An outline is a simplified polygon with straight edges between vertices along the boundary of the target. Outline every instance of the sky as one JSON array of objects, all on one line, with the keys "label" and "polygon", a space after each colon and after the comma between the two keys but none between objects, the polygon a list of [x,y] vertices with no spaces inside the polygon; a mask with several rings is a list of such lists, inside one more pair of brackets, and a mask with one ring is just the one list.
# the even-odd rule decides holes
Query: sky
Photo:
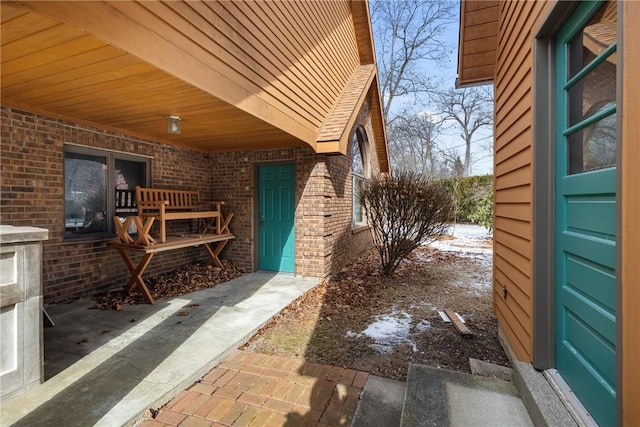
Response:
[{"label": "sky", "polygon": [[[492,150],[484,149],[479,145],[486,145],[490,143],[493,135],[492,129],[487,130],[479,131],[478,140],[483,139],[476,144],[472,146],[472,158],[476,160],[472,165],[471,175],[493,174],[493,161]],[[449,87],[454,87],[457,74],[458,44],[459,26],[459,9],[456,9],[456,15],[455,22],[449,26],[446,36],[447,43],[452,46],[453,53],[450,59],[440,72]],[[458,136],[454,135],[448,138],[450,146],[457,147],[464,143]],[[461,155],[464,151],[464,145],[459,148]],[[437,72],[437,67],[434,67],[432,71]]]},{"label": "sky", "polygon": [[[459,9],[457,6],[456,11],[456,15],[452,23],[448,25],[444,39],[448,49],[451,53],[447,61],[436,63],[424,61],[423,66],[426,72],[433,78],[442,82],[442,87],[446,89],[454,88],[457,74],[458,45],[459,23]],[[478,131],[477,142],[472,145],[472,160],[471,175],[478,175],[489,174],[493,173],[493,163],[492,152],[485,147],[492,142],[492,129]],[[456,149],[461,158],[464,156],[465,144],[458,132],[451,130],[442,135],[440,143],[448,149],[452,148]],[[403,100],[401,97],[394,100],[395,108],[401,108]],[[424,112],[430,114],[434,112],[427,107]],[[409,104],[413,104],[413,99],[405,99]]]}]

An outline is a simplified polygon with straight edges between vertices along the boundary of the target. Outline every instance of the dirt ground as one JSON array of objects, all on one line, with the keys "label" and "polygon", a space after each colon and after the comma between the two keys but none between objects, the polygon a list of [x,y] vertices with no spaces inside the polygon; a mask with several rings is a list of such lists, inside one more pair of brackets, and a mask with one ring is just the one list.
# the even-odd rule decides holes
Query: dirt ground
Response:
[{"label": "dirt ground", "polygon": [[[417,363],[470,373],[469,357],[509,367],[509,361],[497,339],[497,323],[491,309],[492,241],[481,226],[457,225],[453,232],[430,245],[416,249],[391,277],[384,277],[379,272],[378,254],[373,250],[363,254],[331,279],[309,291],[293,302],[263,328],[243,347],[261,353],[291,357],[302,357],[312,362],[335,365],[366,371],[378,376],[405,381],[409,363]],[[167,298],[213,286],[246,273],[224,260],[225,268],[194,264],[160,276],[145,278],[155,299]],[[145,303],[140,293],[136,289],[124,301],[118,291],[96,298],[96,309],[116,310],[123,304]],[[450,308],[462,317],[473,334],[472,338],[464,339],[451,324],[444,321],[438,312]]]},{"label": "dirt ground", "polygon": [[[417,363],[470,373],[469,357],[509,367],[509,361],[497,339],[497,322],[491,310],[491,255],[492,241],[486,237],[486,231],[478,227],[459,225],[454,236],[447,236],[430,246],[418,248],[391,277],[380,276],[377,252],[373,251],[364,254],[334,277],[297,299],[254,336],[243,348],[268,354],[295,357],[303,357],[313,362],[336,365],[367,371],[378,376],[405,381],[409,363]],[[474,338],[464,339],[450,323],[445,323],[438,312],[450,308],[463,317]]]}]

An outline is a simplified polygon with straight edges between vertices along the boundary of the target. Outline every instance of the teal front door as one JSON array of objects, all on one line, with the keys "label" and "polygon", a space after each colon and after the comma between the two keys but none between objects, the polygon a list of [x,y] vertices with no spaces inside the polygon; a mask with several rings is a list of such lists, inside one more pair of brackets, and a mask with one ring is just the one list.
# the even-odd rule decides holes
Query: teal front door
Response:
[{"label": "teal front door", "polygon": [[264,166],[259,168],[259,269],[266,270],[288,272],[294,272],[294,252],[295,248],[294,241],[295,237],[294,218],[294,165],[278,165],[276,166]]},{"label": "teal front door", "polygon": [[556,240],[556,327],[555,352],[556,368],[596,422],[601,425],[615,425],[616,419],[616,145],[616,2],[582,2],[558,34],[556,44]]}]

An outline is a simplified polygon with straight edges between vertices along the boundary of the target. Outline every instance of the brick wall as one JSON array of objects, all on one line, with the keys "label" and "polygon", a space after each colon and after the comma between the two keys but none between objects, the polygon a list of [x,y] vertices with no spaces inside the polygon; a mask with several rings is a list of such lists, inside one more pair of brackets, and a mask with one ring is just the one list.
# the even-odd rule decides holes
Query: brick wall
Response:
[{"label": "brick wall", "polygon": [[[256,247],[258,243],[254,223],[257,195],[257,169],[260,165],[274,163],[294,163],[296,177],[295,200],[295,275],[324,278],[337,271],[355,257],[371,246],[371,237],[368,227],[352,228],[352,187],[351,164],[352,146],[349,147],[348,156],[315,154],[311,148],[304,146],[277,150],[261,150],[250,152],[212,153],[212,185],[213,197],[226,201],[225,207],[234,213],[233,231],[236,236],[234,244],[223,251],[223,256],[238,263],[247,270],[258,269]],[[368,103],[364,104],[350,133],[351,141],[358,126],[363,126],[369,138],[369,153],[372,175],[378,174],[379,170]]]},{"label": "brick wall", "polygon": [[[152,167],[152,177],[154,185],[175,186],[182,188],[200,188],[207,196],[210,179],[210,156],[198,152],[152,142],[98,129],[94,129],[24,111],[2,107],[0,111],[0,163],[2,170],[0,177],[0,224],[43,227],[49,230],[49,239],[43,243],[43,281],[45,302],[58,301],[74,295],[82,295],[122,286],[128,279],[128,272],[117,251],[106,246],[105,241],[92,241],[64,240],[64,191],[63,170],[64,158],[63,143],[72,143],[97,148],[106,148],[123,152],[153,156]],[[206,259],[206,252],[200,248],[190,248],[156,255],[148,271],[150,275],[168,271],[186,263]]]},{"label": "brick wall", "polygon": [[[231,260],[248,271],[257,270],[257,242],[254,225],[257,185],[257,167],[275,162],[295,164],[295,199],[296,253],[295,273],[302,276],[325,277],[338,270],[372,243],[367,227],[353,230],[351,216],[352,180],[350,170],[351,146],[347,157],[317,154],[307,146],[255,151],[208,154],[72,123],[6,107],[1,107],[0,186],[0,224],[43,227],[50,230],[50,239],[43,244],[43,275],[45,302],[54,302],[68,298],[120,287],[128,280],[129,274],[117,252],[102,241],[64,240],[64,212],[63,147],[65,142],[152,157],[152,186],[162,188],[200,189],[203,200],[225,200],[224,211],[235,213],[230,229],[236,236],[223,251],[222,258]],[[206,252],[199,247],[156,254],[147,272],[151,274],[169,271],[183,264],[206,259]],[[365,103],[351,132],[351,137],[359,125],[363,126],[369,138],[372,173],[378,172],[369,109]],[[170,231],[176,231],[188,224],[170,221]]]},{"label": "brick wall", "polygon": [[370,172],[372,177],[380,173],[368,101],[365,102],[350,132],[348,156],[330,156],[327,162],[327,166],[330,184],[327,184],[325,195],[330,206],[330,215],[327,219],[326,230],[327,246],[325,256],[325,274],[336,272],[346,265],[353,257],[371,247],[372,243],[371,235],[368,227],[352,228],[352,202],[353,186],[351,170],[351,162],[356,129],[361,125],[368,136]]}]

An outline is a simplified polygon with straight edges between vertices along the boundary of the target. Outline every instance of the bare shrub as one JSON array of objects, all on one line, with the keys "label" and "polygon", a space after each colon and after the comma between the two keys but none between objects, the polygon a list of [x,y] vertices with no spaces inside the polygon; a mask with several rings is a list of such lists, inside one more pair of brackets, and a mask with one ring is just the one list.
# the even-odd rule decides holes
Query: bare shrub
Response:
[{"label": "bare shrub", "polygon": [[419,245],[429,243],[446,231],[448,222],[451,218],[453,204],[450,196],[445,188],[413,172],[401,172],[393,176],[383,175],[364,182],[361,189],[361,196],[373,237],[374,244],[378,251],[381,259],[382,272],[386,275],[392,274],[401,262],[405,258]]}]

